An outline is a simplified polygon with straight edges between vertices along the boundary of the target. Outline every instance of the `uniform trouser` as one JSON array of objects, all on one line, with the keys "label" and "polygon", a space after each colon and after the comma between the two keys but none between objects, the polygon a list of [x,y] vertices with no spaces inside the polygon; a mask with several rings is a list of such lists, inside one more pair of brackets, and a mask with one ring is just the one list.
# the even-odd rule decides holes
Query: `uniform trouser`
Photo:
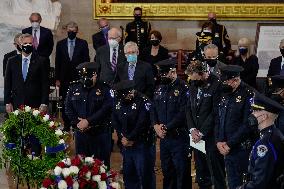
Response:
[{"label": "uniform trouser", "polygon": [[142,143],[137,143],[133,145],[135,146],[129,147],[124,147],[122,148],[123,160],[123,178],[125,185],[125,189],[155,189],[155,181],[155,175],[154,170],[153,159],[155,152],[155,146],[153,145],[149,145]]},{"label": "uniform trouser", "polygon": [[246,173],[247,173],[249,160],[249,156],[250,150],[241,148],[237,148],[239,149],[232,149],[232,150],[229,154],[225,156],[225,165],[227,176],[228,183],[229,189],[235,189],[239,186],[242,185],[243,179],[243,174]]},{"label": "uniform trouser", "polygon": [[163,139],[161,139],[160,144],[160,152],[161,164],[163,175],[163,189],[191,189],[192,187],[192,183],[190,171],[191,171],[190,166],[191,168],[190,158],[188,157],[189,151],[187,144],[188,144],[186,140],[181,136],[176,137],[178,138],[173,138],[167,137]]},{"label": "uniform trouser", "polygon": [[196,165],[196,179],[200,189],[202,189],[211,188],[212,184],[214,185],[214,189],[224,189],[226,188],[225,175],[225,170],[224,159],[222,155],[216,150],[218,149],[208,149],[207,147],[206,151],[206,155],[198,150],[194,150],[195,161]]},{"label": "uniform trouser", "polygon": [[82,154],[86,156],[91,156],[93,155],[94,157],[104,161],[104,164],[109,167],[110,165],[111,145],[111,131],[110,129],[106,129],[105,131],[95,135],[91,135],[87,133],[84,133],[79,131],[75,131],[75,144],[76,154]]},{"label": "uniform trouser", "polygon": [[62,118],[64,122],[64,130],[69,131],[71,127],[71,123],[68,117],[65,112],[65,101],[67,93],[69,86],[70,85],[62,85],[60,89],[60,96],[62,96]]}]

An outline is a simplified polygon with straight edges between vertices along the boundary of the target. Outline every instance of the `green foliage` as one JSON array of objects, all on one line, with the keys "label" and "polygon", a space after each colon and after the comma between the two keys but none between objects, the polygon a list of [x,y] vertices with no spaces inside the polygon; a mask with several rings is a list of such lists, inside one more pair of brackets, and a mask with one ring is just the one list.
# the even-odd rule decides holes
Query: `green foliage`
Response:
[{"label": "green foliage", "polygon": [[[56,126],[50,127],[50,120],[44,120],[42,114],[33,115],[33,109],[27,112],[23,110],[19,110],[18,114],[14,112],[9,114],[9,118],[5,121],[0,129],[4,136],[3,139],[4,144],[11,143],[15,143],[16,148],[12,149],[4,148],[0,164],[2,168],[8,161],[10,163],[10,167],[15,176],[19,176],[19,179],[24,182],[29,182],[33,186],[40,184],[47,174],[49,170],[53,168],[57,163],[65,157],[65,153],[62,151],[55,154],[49,155],[44,152],[45,147],[56,147],[59,143],[60,137],[55,134],[55,130]],[[33,157],[25,148],[24,153],[21,153],[21,132],[23,132],[23,137],[25,138],[31,135],[36,136],[39,140],[43,149],[40,157]],[[26,156],[30,154],[30,157]]]}]

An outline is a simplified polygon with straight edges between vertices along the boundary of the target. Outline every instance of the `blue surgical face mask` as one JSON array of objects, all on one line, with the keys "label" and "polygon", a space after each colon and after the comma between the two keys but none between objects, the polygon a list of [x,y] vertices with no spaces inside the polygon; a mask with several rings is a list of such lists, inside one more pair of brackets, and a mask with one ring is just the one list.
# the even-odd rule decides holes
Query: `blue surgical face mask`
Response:
[{"label": "blue surgical face mask", "polygon": [[137,62],[137,54],[131,54],[127,55],[127,61],[130,62]]}]

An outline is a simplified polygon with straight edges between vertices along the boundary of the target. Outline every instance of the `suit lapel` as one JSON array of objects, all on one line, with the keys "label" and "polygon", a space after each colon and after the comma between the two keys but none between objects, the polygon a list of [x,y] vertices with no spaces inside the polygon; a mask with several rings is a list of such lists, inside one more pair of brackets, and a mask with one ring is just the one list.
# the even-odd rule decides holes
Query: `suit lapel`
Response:
[{"label": "suit lapel", "polygon": [[39,47],[42,43],[43,38],[44,40],[44,32],[41,26],[40,28],[40,35],[38,41],[39,44],[38,45]]},{"label": "suit lapel", "polygon": [[17,65],[17,70],[18,74],[17,74],[19,78],[20,81],[24,82],[22,71],[22,56],[20,55],[16,55],[18,56],[17,61],[19,63],[15,64]]},{"label": "suit lapel", "polygon": [[25,82],[27,82],[31,76],[32,72],[33,68],[34,70],[35,63],[35,59],[34,54],[32,54],[29,65],[28,70],[27,76]]},{"label": "suit lapel", "polygon": [[79,42],[78,38],[76,38],[75,43],[75,45],[72,58],[73,61],[73,58],[76,54],[78,50],[79,46]]},{"label": "suit lapel", "polygon": [[63,44],[65,44],[63,47],[65,55],[66,55],[66,58],[67,56],[69,61],[70,61],[68,49],[68,42],[67,38],[65,39],[63,40],[65,40]]},{"label": "suit lapel", "polygon": [[191,87],[191,91],[192,91],[190,94],[191,104],[190,102],[191,106],[191,109],[194,115],[192,116],[195,117],[196,117],[197,109],[197,88],[195,87]]}]

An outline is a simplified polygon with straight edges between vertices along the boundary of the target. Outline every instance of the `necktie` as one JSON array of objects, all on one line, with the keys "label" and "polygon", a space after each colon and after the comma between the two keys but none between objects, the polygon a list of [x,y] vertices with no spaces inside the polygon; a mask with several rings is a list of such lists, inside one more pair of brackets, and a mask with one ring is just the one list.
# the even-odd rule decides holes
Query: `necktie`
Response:
[{"label": "necktie", "polygon": [[116,48],[113,48],[113,52],[111,66],[112,70],[115,71],[116,69],[116,62],[117,64],[116,59]]},{"label": "necktie", "polygon": [[24,81],[26,80],[28,69],[28,59],[26,58],[24,58],[23,66],[22,71],[22,73]]},{"label": "necktie", "polygon": [[280,71],[280,75],[283,76],[284,76],[284,62],[283,64]]},{"label": "necktie", "polygon": [[129,64],[128,73],[129,80],[133,80],[135,69],[134,64]]},{"label": "necktie", "polygon": [[33,42],[33,46],[36,50],[38,46],[38,41],[36,33],[37,33],[37,30],[34,30]]},{"label": "necktie", "polygon": [[74,50],[74,41],[72,40],[70,40],[69,43],[70,46],[68,47],[70,48],[69,51],[69,57],[71,61],[73,56]]}]

